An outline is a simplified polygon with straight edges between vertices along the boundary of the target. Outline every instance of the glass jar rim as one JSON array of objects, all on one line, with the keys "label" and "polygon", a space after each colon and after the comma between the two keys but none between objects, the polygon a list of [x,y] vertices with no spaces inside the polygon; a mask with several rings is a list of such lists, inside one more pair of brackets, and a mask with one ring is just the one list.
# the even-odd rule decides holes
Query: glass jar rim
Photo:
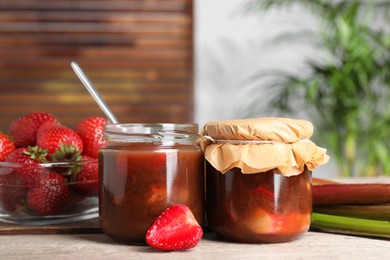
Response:
[{"label": "glass jar rim", "polygon": [[183,144],[193,144],[199,139],[199,131],[198,124],[194,123],[128,123],[126,124],[106,124],[104,131],[104,138],[109,141],[120,143],[157,143],[166,145]]},{"label": "glass jar rim", "polygon": [[198,124],[194,123],[127,123],[121,124],[105,124],[105,133],[128,134],[154,134],[160,131],[184,131],[198,134]]}]

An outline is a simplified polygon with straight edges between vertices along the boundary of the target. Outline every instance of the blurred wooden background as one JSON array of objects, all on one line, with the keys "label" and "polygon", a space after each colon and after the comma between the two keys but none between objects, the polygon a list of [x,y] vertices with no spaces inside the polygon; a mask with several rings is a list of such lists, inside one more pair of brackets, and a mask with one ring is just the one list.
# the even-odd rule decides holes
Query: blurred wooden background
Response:
[{"label": "blurred wooden background", "polygon": [[71,69],[70,63],[73,59],[81,66],[121,122],[191,122],[193,118],[193,0],[58,0],[54,1],[36,0],[0,0],[0,129],[7,130],[10,122],[17,117],[30,112],[41,111],[51,112],[64,124],[73,126],[80,120],[92,115],[104,116],[97,105]]}]

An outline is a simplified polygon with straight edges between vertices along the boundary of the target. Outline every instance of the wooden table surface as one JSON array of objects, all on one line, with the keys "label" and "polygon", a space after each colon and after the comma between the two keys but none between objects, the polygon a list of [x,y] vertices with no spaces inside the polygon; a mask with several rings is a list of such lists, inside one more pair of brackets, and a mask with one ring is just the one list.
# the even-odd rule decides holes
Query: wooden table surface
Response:
[{"label": "wooden table surface", "polygon": [[85,259],[168,259],[172,260],[177,259],[366,259],[389,259],[390,251],[390,240],[361,237],[310,231],[299,239],[291,242],[272,244],[243,244],[220,241],[213,233],[205,232],[204,237],[196,247],[190,250],[179,252],[160,252],[147,246],[139,246],[118,244],[101,232],[97,224],[97,220],[95,219],[73,225],[29,228],[5,224],[0,224],[0,259]]},{"label": "wooden table surface", "polygon": [[[17,259],[31,259],[35,260],[44,259],[81,259],[85,260],[100,259],[167,259],[171,260],[178,259],[224,259],[306,259],[351,259],[355,260],[362,259],[366,260],[373,259],[390,259],[390,240],[320,232],[310,231],[299,239],[291,242],[272,244],[244,244],[234,243],[218,240],[216,236],[209,232],[205,232],[203,238],[197,246],[190,250],[179,252],[161,252],[146,246],[125,245],[116,243],[102,232],[96,219],[60,225],[54,225],[42,227],[31,227],[0,223],[0,260]],[[390,177],[383,178],[355,179],[346,182],[369,182],[390,183]]]}]

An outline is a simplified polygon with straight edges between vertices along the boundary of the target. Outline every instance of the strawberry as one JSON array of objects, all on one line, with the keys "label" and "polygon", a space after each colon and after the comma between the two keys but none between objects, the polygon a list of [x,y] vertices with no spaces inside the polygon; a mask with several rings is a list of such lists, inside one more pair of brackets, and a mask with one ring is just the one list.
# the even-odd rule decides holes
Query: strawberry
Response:
[{"label": "strawberry", "polygon": [[16,209],[17,205],[21,205],[25,199],[26,195],[28,189],[35,186],[43,175],[45,169],[36,162],[21,164],[11,164],[3,165],[1,169],[0,184],[0,203],[9,211],[13,211]]},{"label": "strawberry", "polygon": [[15,187],[13,184],[13,181],[10,174],[6,174],[8,175],[0,175],[0,212],[6,214],[16,211],[17,208],[21,203],[26,193],[24,188]]},{"label": "strawberry", "polygon": [[16,149],[7,156],[5,160],[7,162],[16,163],[12,168],[13,172],[9,173],[13,185],[22,186],[26,188],[34,185],[45,171],[44,167],[39,164],[41,162],[45,162],[46,150],[41,150],[39,146],[25,148],[24,147]]},{"label": "strawberry", "polygon": [[9,179],[10,183],[14,186],[18,186],[22,188],[27,188],[34,187],[39,181],[42,177],[45,172],[45,168],[35,162],[36,163],[22,164],[18,167],[16,167],[14,171],[8,174]]},{"label": "strawberry", "polygon": [[30,189],[27,193],[27,204],[30,209],[36,213],[40,215],[50,215],[59,213],[68,206],[70,198],[69,190],[64,177],[54,172],[49,172],[43,176],[37,186]]},{"label": "strawberry", "polygon": [[77,182],[74,187],[74,189],[80,193],[80,194],[88,196],[93,196],[98,194],[98,159],[87,156],[82,156],[82,157],[81,161],[85,161],[83,164],[82,169],[76,176],[75,181]]},{"label": "strawberry", "polygon": [[46,113],[35,112],[20,117],[13,121],[10,126],[9,130],[9,134],[13,137],[14,141],[16,147],[26,147],[30,145],[36,145],[36,138],[37,132],[41,125],[47,122],[57,122],[57,120],[52,114]]},{"label": "strawberry", "polygon": [[6,162],[29,164],[39,162],[45,162],[46,160],[47,151],[46,150],[42,150],[40,147],[36,146],[32,147],[30,146],[28,147],[21,147],[14,150],[9,154],[7,156],[5,159]]},{"label": "strawberry", "polygon": [[165,251],[179,250],[183,250],[195,247],[203,236],[203,232],[190,209],[184,205],[175,205],[170,207],[159,216],[147,231],[146,236],[146,240],[147,244],[154,248]]},{"label": "strawberry", "polygon": [[60,145],[71,145],[76,147],[79,151],[83,151],[83,143],[81,138],[76,132],[69,128],[65,126],[58,124],[49,122],[42,125],[39,129],[37,133],[37,145],[43,149],[47,149],[50,156],[60,149]]},{"label": "strawberry", "polygon": [[5,160],[6,156],[14,150],[15,148],[14,142],[6,135],[2,133],[0,133],[0,162]]},{"label": "strawberry", "polygon": [[98,116],[92,116],[80,122],[75,128],[75,132],[79,134],[79,135],[83,141],[84,147],[83,154],[97,159],[99,149],[105,147],[106,142],[103,138],[103,134],[105,125],[108,121],[106,119]]},{"label": "strawberry", "polygon": [[39,147],[30,147],[28,148],[18,148],[12,151],[5,159],[7,164],[2,166],[1,170],[0,191],[0,203],[4,206],[2,207],[10,212],[16,210],[17,206],[22,204],[26,197],[27,190],[31,187],[35,186],[39,181],[45,170],[37,161],[39,157],[40,151]]}]

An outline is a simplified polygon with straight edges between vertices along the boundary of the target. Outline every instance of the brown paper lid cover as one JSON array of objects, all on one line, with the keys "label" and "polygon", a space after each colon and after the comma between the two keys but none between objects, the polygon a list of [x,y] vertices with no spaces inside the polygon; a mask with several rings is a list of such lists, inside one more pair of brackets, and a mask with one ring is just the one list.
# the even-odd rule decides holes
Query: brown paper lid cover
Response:
[{"label": "brown paper lid cover", "polygon": [[313,142],[309,140],[313,133],[313,126],[309,121],[287,118],[257,118],[253,119],[230,120],[210,122],[204,126],[203,133],[201,140],[201,146],[205,154],[206,160],[215,168],[222,173],[226,173],[230,169],[237,167],[241,169],[242,173],[252,173],[265,172],[272,169],[278,169],[284,176],[290,176],[299,174],[303,171],[305,166],[311,171],[319,166],[328,162],[329,157],[326,153],[326,149],[319,147]]}]

